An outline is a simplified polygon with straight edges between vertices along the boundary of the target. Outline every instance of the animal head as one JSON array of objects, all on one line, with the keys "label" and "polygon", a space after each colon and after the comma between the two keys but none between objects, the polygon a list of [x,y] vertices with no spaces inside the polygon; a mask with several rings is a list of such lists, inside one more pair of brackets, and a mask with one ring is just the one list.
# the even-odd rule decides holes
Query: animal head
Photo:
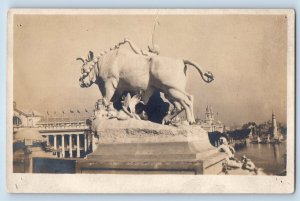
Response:
[{"label": "animal head", "polygon": [[96,74],[97,67],[98,63],[98,58],[94,58],[94,55],[92,51],[89,51],[89,53],[87,59],[79,58],[75,59],[81,61],[82,61],[81,74],[79,81],[81,87],[89,87],[94,83],[95,83],[97,75]]}]

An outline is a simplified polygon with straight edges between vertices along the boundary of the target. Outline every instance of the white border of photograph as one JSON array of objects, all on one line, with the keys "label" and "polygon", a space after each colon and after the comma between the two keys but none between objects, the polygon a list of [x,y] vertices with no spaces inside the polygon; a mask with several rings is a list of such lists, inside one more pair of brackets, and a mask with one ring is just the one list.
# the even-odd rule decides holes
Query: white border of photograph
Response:
[{"label": "white border of photograph", "polygon": [[96,10],[92,9],[11,9],[8,14],[7,33],[8,46],[7,53],[7,114],[6,153],[7,158],[6,171],[7,191],[14,193],[276,193],[294,193],[295,163],[295,12],[291,9],[159,9],[160,15],[184,15],[188,14],[201,15],[205,14],[214,15],[230,15],[234,14],[245,15],[286,15],[288,20],[287,73],[287,176],[259,176],[195,175],[142,175],[82,174],[31,174],[13,173],[12,147],[13,137],[12,135],[13,99],[13,22],[15,14],[24,14],[33,15],[37,14],[54,15],[117,15],[121,14],[132,15],[157,14],[157,9],[100,9]]}]

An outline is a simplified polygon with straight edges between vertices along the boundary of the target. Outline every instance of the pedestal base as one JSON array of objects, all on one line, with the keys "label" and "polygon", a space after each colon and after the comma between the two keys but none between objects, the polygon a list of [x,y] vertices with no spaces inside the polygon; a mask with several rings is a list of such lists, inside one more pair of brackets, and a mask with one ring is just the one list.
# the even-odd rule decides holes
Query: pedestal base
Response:
[{"label": "pedestal base", "polygon": [[[214,175],[222,173],[222,164],[225,159],[225,154],[213,151],[211,151],[207,156],[200,159],[185,159],[185,157],[190,158],[190,155],[177,155],[178,159],[176,160],[172,160],[168,159],[164,160],[152,159],[143,159],[143,155],[137,156],[139,157],[125,155],[117,157],[119,158],[124,157],[124,160],[118,159],[99,159],[101,158],[81,159],[77,160],[76,165],[76,173],[101,174],[109,173],[120,174],[206,174],[206,175],[210,174]],[[175,156],[166,155],[162,158],[166,158],[170,157],[171,158]]]},{"label": "pedestal base", "polygon": [[157,124],[146,121],[139,121],[134,119],[123,121],[103,119],[96,119],[93,123],[93,132],[97,135],[99,139],[97,147],[94,152],[88,155],[86,159],[79,159],[76,163],[76,173],[107,173],[148,174],[219,174],[222,170],[222,163],[225,159],[226,155],[220,152],[210,144],[207,132],[197,125],[189,126],[176,127]]}]

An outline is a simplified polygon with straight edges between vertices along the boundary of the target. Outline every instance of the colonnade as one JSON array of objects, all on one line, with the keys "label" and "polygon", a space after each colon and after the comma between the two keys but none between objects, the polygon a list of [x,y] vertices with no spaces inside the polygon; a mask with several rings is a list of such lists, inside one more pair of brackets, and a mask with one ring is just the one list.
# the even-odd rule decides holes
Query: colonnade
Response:
[{"label": "colonnade", "polygon": [[[53,151],[54,155],[56,155],[61,158],[65,158],[67,157],[71,158],[75,157],[79,158],[86,155],[88,151],[88,145],[90,142],[88,135],[86,133],[74,134],[66,134],[58,133],[56,134],[48,134],[47,137],[47,145],[51,147],[53,147]],[[82,142],[83,139],[83,144]]]}]

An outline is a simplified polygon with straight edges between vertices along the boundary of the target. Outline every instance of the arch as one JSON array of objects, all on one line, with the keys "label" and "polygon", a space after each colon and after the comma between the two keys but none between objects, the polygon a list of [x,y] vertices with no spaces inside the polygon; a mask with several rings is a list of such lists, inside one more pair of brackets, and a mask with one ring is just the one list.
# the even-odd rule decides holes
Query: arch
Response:
[{"label": "arch", "polygon": [[22,126],[22,122],[21,118],[17,116],[13,116],[13,125],[16,126]]}]

